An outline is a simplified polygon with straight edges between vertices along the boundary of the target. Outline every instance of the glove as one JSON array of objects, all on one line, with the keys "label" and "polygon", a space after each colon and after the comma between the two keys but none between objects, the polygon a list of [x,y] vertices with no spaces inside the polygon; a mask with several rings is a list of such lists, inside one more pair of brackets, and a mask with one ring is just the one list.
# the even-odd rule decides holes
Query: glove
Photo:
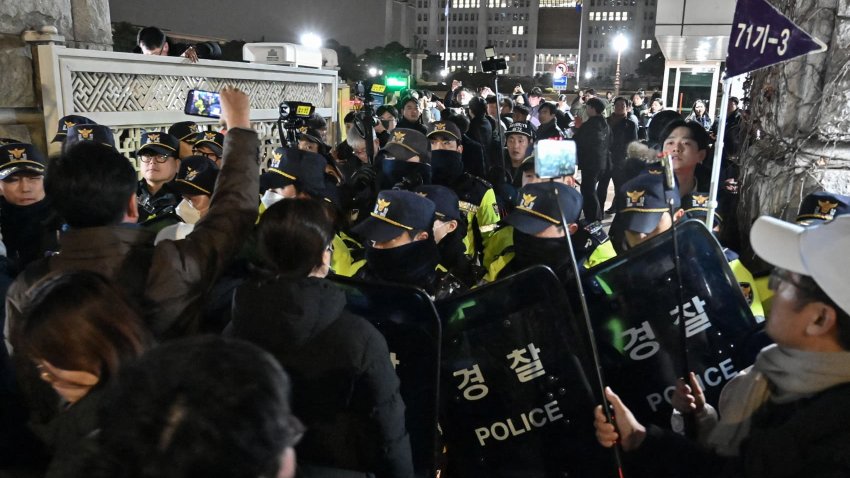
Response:
[{"label": "glove", "polygon": [[368,188],[375,188],[377,179],[377,172],[374,167],[367,165],[363,165],[352,175],[351,180],[354,190],[359,191]]}]

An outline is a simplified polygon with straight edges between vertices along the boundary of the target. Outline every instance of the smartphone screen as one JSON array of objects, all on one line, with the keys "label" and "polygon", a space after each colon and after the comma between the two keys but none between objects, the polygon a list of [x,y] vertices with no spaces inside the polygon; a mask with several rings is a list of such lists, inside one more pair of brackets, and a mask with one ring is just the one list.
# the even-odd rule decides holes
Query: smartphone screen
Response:
[{"label": "smartphone screen", "polygon": [[184,112],[189,115],[215,118],[219,118],[221,114],[220,94],[215,92],[192,89],[188,91]]},{"label": "smartphone screen", "polygon": [[576,143],[571,140],[542,140],[535,143],[535,173],[541,178],[554,178],[574,175],[576,170],[577,152]]}]

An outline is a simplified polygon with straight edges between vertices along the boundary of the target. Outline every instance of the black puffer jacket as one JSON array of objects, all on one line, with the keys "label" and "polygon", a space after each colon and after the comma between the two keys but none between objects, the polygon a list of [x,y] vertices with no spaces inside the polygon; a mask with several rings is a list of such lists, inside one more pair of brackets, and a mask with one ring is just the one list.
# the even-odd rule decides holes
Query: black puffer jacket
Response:
[{"label": "black puffer jacket", "polygon": [[370,323],[343,310],[346,303],[344,293],[329,281],[315,277],[295,280],[250,281],[237,289],[234,299],[232,330],[234,336],[254,342],[274,355],[293,380],[293,412],[307,427],[305,437],[296,448],[299,461],[330,468],[373,473],[378,477],[413,477],[413,469],[410,444],[404,421],[404,405],[400,394],[399,381],[393,369],[385,339]]},{"label": "black puffer jacket", "polygon": [[583,171],[592,171],[599,172],[606,171],[610,166],[610,145],[611,139],[610,130],[606,121],[602,116],[593,116],[583,123],[575,136],[575,140],[577,144],[578,162],[578,167]]}]

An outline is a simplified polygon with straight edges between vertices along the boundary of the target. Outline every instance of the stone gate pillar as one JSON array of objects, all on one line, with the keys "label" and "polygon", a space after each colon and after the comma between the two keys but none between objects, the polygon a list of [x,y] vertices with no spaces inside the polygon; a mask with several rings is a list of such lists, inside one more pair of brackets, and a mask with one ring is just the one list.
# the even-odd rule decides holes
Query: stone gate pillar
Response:
[{"label": "stone gate pillar", "polygon": [[28,0],[24,1],[0,1],[0,85],[0,137],[8,137],[31,142],[42,147],[46,145],[45,138],[53,132],[44,132],[41,100],[39,92],[39,82],[35,66],[33,45],[46,42],[63,43],[68,47],[104,50],[112,50],[111,23],[108,0]]}]

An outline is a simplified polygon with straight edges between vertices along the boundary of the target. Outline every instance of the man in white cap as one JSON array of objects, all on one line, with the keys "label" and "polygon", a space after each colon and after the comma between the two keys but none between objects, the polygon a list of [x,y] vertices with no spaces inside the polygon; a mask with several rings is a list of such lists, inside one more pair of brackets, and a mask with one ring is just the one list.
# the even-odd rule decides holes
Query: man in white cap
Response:
[{"label": "man in white cap", "polygon": [[850,345],[850,297],[847,286],[850,275],[850,217],[844,216],[822,225],[807,228],[768,217],[760,217],[751,228],[751,242],[756,253],[776,267],[771,276],[771,287],[775,292],[773,306],[765,327],[766,334],[776,343],[761,350],[753,366],[742,371],[724,387],[719,400],[719,416],[708,404],[694,379],[688,388],[682,383],[678,407],[695,414],[701,445],[659,428],[642,426],[614,392],[607,388],[606,394],[613,408],[615,425],[608,423],[600,406],[596,411],[596,436],[601,445],[611,448],[618,440],[626,452],[627,461],[634,459],[645,469],[663,467],[701,476],[781,476],[785,477],[846,476],[850,473]]}]

